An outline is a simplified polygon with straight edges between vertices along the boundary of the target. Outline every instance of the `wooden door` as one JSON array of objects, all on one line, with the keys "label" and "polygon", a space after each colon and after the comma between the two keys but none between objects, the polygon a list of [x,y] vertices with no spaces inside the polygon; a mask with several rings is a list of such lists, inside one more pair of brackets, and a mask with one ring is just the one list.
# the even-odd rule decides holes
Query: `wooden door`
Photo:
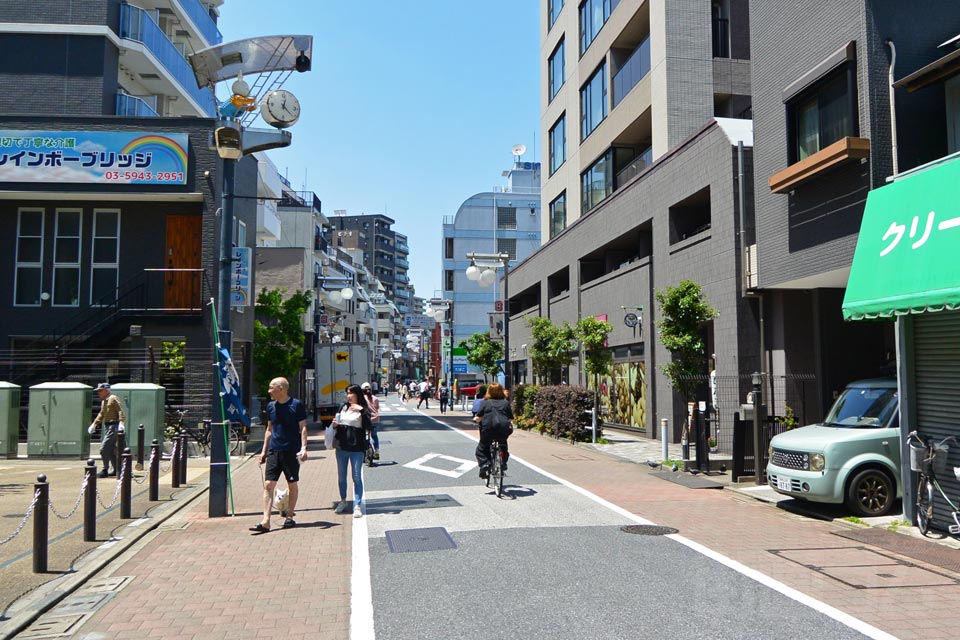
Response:
[{"label": "wooden door", "polygon": [[201,269],[201,243],[202,216],[196,215],[168,215],[166,219],[166,234],[165,267],[168,271],[164,273],[164,309],[169,310],[196,310],[202,308],[201,293],[202,274],[198,271],[176,271],[184,269]]}]

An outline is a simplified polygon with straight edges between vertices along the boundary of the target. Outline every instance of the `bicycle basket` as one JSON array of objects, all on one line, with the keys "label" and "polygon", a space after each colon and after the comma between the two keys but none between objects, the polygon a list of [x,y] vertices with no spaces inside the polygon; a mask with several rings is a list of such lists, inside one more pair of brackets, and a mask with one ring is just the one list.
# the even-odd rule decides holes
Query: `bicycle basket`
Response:
[{"label": "bicycle basket", "polygon": [[949,453],[949,445],[945,443],[937,443],[933,445],[932,466],[934,475],[942,477],[946,470],[948,453]]},{"label": "bicycle basket", "polygon": [[920,443],[913,442],[911,441],[909,446],[910,460],[910,469],[914,472],[919,472],[924,470],[923,463],[926,452],[926,448]]}]

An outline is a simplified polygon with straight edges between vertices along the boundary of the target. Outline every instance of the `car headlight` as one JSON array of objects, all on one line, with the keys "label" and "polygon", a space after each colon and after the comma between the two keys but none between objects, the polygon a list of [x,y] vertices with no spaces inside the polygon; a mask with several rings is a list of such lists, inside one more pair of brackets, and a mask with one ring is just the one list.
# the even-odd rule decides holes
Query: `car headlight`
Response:
[{"label": "car headlight", "polygon": [[812,471],[822,471],[825,466],[825,459],[823,454],[819,453],[814,453],[809,455],[809,469]]},{"label": "car headlight", "polygon": [[773,445],[769,443],[768,448],[768,459],[772,459],[773,458],[774,450]]}]

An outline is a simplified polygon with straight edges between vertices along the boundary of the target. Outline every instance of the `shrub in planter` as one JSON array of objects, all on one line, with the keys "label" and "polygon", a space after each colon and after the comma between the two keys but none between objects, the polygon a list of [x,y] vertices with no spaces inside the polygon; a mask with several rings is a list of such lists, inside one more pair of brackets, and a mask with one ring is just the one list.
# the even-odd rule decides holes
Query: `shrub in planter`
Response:
[{"label": "shrub in planter", "polygon": [[515,416],[523,416],[531,419],[535,417],[535,409],[536,395],[539,387],[535,385],[518,384],[510,395],[513,402],[512,409]]},{"label": "shrub in planter", "polygon": [[592,407],[593,399],[592,392],[582,387],[577,387],[566,385],[540,387],[536,397],[536,420],[549,424],[549,432],[556,438],[568,438],[572,441],[583,440],[585,427],[589,438],[590,418],[586,411]]}]

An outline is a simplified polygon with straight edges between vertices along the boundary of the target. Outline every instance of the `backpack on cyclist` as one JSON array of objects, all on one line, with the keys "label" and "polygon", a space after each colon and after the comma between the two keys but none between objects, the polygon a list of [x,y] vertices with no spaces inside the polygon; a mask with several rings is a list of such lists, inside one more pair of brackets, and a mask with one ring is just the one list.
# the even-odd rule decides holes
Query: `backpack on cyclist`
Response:
[{"label": "backpack on cyclist", "polygon": [[481,423],[481,431],[488,431],[498,438],[504,438],[508,436],[512,433],[512,424],[510,418],[504,413],[494,407],[490,407],[483,415]]}]

